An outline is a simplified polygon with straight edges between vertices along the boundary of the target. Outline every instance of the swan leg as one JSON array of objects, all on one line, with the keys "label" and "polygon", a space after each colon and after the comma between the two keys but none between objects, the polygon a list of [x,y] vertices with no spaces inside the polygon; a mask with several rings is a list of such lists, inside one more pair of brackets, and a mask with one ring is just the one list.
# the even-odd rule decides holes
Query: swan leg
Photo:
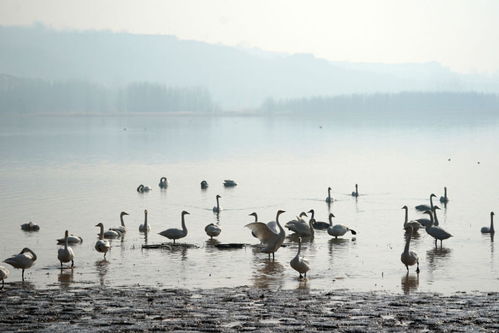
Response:
[{"label": "swan leg", "polygon": [[63,269],[63,265],[62,261],[60,261],[60,265],[61,271]]},{"label": "swan leg", "polygon": [[5,289],[4,288],[4,279],[2,279],[2,287],[0,289],[1,290]]},{"label": "swan leg", "polygon": [[304,275],[305,279],[307,277],[307,273],[305,271]]},{"label": "swan leg", "polygon": [[22,280],[24,283],[24,269],[22,269]]},{"label": "swan leg", "polygon": [[437,243],[437,239],[435,237],[435,247],[438,247]]},{"label": "swan leg", "polygon": [[272,258],[274,262],[275,260],[275,254],[276,253],[272,252]]},{"label": "swan leg", "polygon": [[419,260],[417,260],[417,266],[416,273],[419,274],[420,272],[419,264]]},{"label": "swan leg", "polygon": [[75,267],[74,266],[74,260],[71,260],[71,268]]},{"label": "swan leg", "polygon": [[175,244],[175,239],[173,239],[173,244]]},{"label": "swan leg", "polygon": [[299,273],[299,279],[302,279],[303,277],[301,273]]},{"label": "swan leg", "polygon": [[408,273],[409,271],[409,269],[407,264],[405,264],[407,271]]}]

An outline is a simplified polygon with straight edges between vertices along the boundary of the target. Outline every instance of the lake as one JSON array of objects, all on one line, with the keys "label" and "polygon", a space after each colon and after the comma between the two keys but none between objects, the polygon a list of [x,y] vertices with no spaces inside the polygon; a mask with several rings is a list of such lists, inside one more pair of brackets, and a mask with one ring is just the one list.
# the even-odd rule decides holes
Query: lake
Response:
[{"label": "lake", "polygon": [[[492,237],[480,234],[480,227],[489,225],[489,211],[499,210],[499,118],[494,115],[397,117],[349,117],[333,114],[329,116],[134,116],[24,116],[0,118],[0,258],[4,259],[28,246],[39,255],[35,265],[26,272],[26,280],[35,288],[63,288],[85,284],[113,286],[134,285],[192,288],[232,287],[244,285],[273,288],[351,289],[357,291],[386,291],[396,293],[422,291],[449,293],[461,291],[499,291],[499,265]],[[287,211],[281,215],[282,225],[303,211],[315,210],[317,220],[326,221],[330,211],[336,216],[334,222],[348,225],[358,233],[334,240],[324,231],[317,231],[313,241],[304,242],[302,252],[312,265],[307,280],[302,282],[288,264],[297,252],[297,242],[288,238],[272,262],[254,246],[231,250],[216,249],[203,230],[208,223],[216,223],[223,229],[217,241],[224,243],[259,244],[245,225],[253,221],[250,212],[257,212],[260,221],[274,220],[278,209]],[[449,202],[439,213],[440,226],[454,235],[436,249],[432,238],[423,230],[411,241],[411,249],[419,255],[421,270],[418,278],[412,266],[408,276],[399,256],[404,248],[403,205],[409,206],[409,219],[424,217],[412,207],[427,202],[430,194],[443,195],[444,185],[448,188]],[[129,213],[125,220],[128,231],[123,240],[114,240],[106,261],[94,248],[100,221],[106,228],[118,225],[121,210]],[[180,227],[181,210],[191,212],[186,218],[188,236],[180,241],[197,247],[166,249],[141,249],[143,243],[156,244],[169,241],[157,233],[171,227]],[[75,246],[75,268],[60,271],[55,239],[63,237],[65,229],[84,238],[83,244]],[[148,209],[151,231],[146,240],[137,228],[144,220],[144,209]],[[29,233],[21,230],[19,225],[29,221],[39,223],[41,231]],[[222,212],[218,216],[211,211],[217,194],[221,195]],[[7,282],[20,281],[22,272],[4,264],[12,272]],[[163,175],[169,179],[169,188],[161,191],[157,184]],[[150,185],[154,190],[141,194],[135,190],[139,184]],[[233,188],[224,188],[223,179],[234,179],[239,185]],[[328,186],[332,186],[333,204],[325,204]],[[355,184],[359,184],[360,198],[350,196]],[[208,180],[209,189],[200,190],[201,180]]]}]

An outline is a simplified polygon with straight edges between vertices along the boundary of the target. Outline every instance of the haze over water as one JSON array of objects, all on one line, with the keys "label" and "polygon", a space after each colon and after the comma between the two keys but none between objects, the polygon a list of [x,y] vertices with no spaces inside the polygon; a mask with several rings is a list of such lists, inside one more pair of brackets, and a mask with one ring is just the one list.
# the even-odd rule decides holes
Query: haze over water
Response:
[{"label": "haze over water", "polygon": [[[329,117],[177,117],[171,116],[89,117],[5,117],[0,121],[0,226],[0,258],[4,259],[26,247],[33,248],[39,259],[27,273],[27,280],[36,287],[62,287],[89,284],[116,286],[137,284],[166,287],[206,288],[251,285],[258,287],[370,290],[384,290],[392,292],[427,291],[450,293],[460,291],[498,291],[499,269],[491,237],[480,234],[480,227],[489,225],[489,212],[499,208],[499,200],[498,119],[491,117],[408,119],[345,118],[333,115]],[[288,266],[297,251],[297,243],[287,239],[273,262],[250,246],[237,250],[219,250],[208,244],[204,226],[217,222],[223,231],[217,240],[223,243],[259,243],[244,226],[254,219],[248,213],[257,212],[260,221],[274,220],[278,208],[286,211],[281,217],[282,224],[313,208],[317,219],[325,222],[330,211],[336,216],[333,222],[345,224],[359,233],[335,241],[324,231],[317,231],[315,239],[303,245],[303,254],[311,263],[307,284],[298,281],[296,272]],[[423,217],[412,208],[427,201],[431,192],[442,196],[444,186],[448,187],[450,203],[438,213],[441,226],[454,236],[436,250],[432,239],[423,229],[411,243],[411,249],[419,254],[421,271],[417,280],[413,266],[408,278],[399,257],[404,248],[403,205],[409,206],[409,219]],[[156,233],[171,227],[180,227],[181,210],[190,211],[185,221],[190,234],[179,242],[196,245],[200,248],[165,250],[140,248],[145,241],[138,228],[144,217],[144,209],[148,210],[151,229],[147,242],[153,244],[169,241]],[[123,241],[114,239],[106,263],[94,249],[99,221],[107,228],[118,225],[121,210],[129,213],[125,220],[128,231]],[[59,272],[56,239],[62,237],[65,229],[84,238],[83,244],[74,247],[76,269]],[[19,226],[29,220],[41,225],[40,232],[24,233]],[[217,193],[222,195],[219,220],[212,211]],[[329,185],[336,200],[330,207],[324,201]],[[143,195],[136,192],[138,184],[150,185],[154,190]],[[171,182],[167,190],[161,191],[157,185],[163,175]],[[239,185],[230,189],[222,187],[223,179],[235,179]],[[7,282],[19,281],[21,272],[9,267],[11,274]],[[357,200],[349,196],[357,182],[361,195]],[[206,179],[210,187],[203,192],[198,185]]]}]

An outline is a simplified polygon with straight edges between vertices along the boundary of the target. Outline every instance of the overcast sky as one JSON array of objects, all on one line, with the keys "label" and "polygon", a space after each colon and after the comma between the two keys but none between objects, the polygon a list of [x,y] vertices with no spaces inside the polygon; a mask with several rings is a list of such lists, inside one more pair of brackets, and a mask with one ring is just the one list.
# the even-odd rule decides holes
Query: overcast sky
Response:
[{"label": "overcast sky", "polygon": [[180,0],[176,1],[158,0],[0,0],[0,25],[29,25],[37,22],[59,29],[102,29],[134,33],[175,35],[182,39],[190,39],[220,44],[259,48],[264,50],[291,53],[309,53],[335,61],[396,63],[436,61],[458,72],[499,72],[499,0],[419,0],[415,1],[397,0],[346,0],[342,1],[328,0],[282,0],[278,1],[266,0]]}]

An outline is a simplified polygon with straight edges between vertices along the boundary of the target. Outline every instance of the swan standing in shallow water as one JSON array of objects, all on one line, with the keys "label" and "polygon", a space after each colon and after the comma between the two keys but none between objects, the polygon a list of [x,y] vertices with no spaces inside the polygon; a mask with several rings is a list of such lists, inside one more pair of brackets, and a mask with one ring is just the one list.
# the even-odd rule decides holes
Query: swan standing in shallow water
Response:
[{"label": "swan standing in shallow water", "polygon": [[144,210],[144,224],[140,224],[139,227],[139,232],[141,232],[146,233],[150,231],[150,226],[149,226],[147,218],[148,212],[147,210]]},{"label": "swan standing in shallow water", "polygon": [[481,233],[488,233],[493,234],[495,233],[493,221],[494,213],[493,211],[491,212],[490,213],[490,227],[482,227],[481,229]]},{"label": "swan standing in shallow water", "polygon": [[175,244],[175,240],[178,239],[186,237],[188,233],[188,231],[185,224],[185,215],[191,214],[190,213],[186,211],[182,211],[181,216],[181,221],[182,229],[172,228],[163,231],[159,233],[161,235],[168,238],[169,239],[173,239],[173,244]]},{"label": "swan standing in shallow water", "polygon": [[13,266],[13,267],[18,269],[22,269],[22,281],[24,281],[24,271],[32,266],[37,259],[36,255],[31,249],[27,248],[23,248],[23,250],[18,254],[11,257],[3,261],[6,263]]},{"label": "swan standing in shallow water", "polygon": [[58,252],[58,260],[60,261],[61,269],[63,268],[63,263],[66,263],[71,261],[71,268],[75,267],[74,266],[74,253],[71,247],[68,247],[68,230],[66,230],[65,233],[65,238],[64,236],[65,242],[64,247],[59,249]]},{"label": "swan standing in shallow water", "polygon": [[299,273],[299,278],[301,279],[303,278],[302,274],[304,274],[305,279],[307,273],[310,269],[309,262],[302,257],[304,256],[300,256],[301,250],[301,238],[302,237],[298,238],[298,251],[296,255],[290,262],[290,266]]},{"label": "swan standing in shallow water", "polygon": [[21,227],[22,230],[27,231],[39,231],[40,228],[39,225],[36,224],[30,221],[30,222],[22,224]]},{"label": "swan standing in shallow water", "polygon": [[157,185],[162,189],[166,189],[168,186],[168,182],[166,177],[162,177],[160,180],[159,184]]},{"label": "swan standing in shallow water", "polygon": [[2,288],[1,286],[0,290],[4,288],[4,280],[8,277],[10,272],[9,271],[8,269],[2,266],[0,266],[0,279],[2,282]]},{"label": "swan standing in shallow water", "polygon": [[354,197],[358,197],[359,195],[358,188],[358,184],[355,184],[355,191],[350,194]]},{"label": "swan standing in shallow water", "polygon": [[441,196],[440,198],[440,202],[444,204],[448,203],[449,200],[447,196],[447,187],[444,187],[444,196]]},{"label": "swan standing in shallow water", "polygon": [[[129,214],[125,212],[121,212],[120,215],[120,219],[121,225],[117,227],[113,227],[108,230],[111,230],[117,232],[120,234],[124,234],[126,233],[126,228],[125,226],[123,217],[126,215],[130,215]],[[120,236],[122,235],[118,235]]]},{"label": "swan standing in shallow water", "polygon": [[214,206],[212,210],[213,210],[214,213],[220,213],[222,209],[219,203],[219,199],[222,197],[220,195],[216,195],[216,206]]},{"label": "swan standing in shallow water", "polygon": [[331,187],[328,187],[328,195],[325,200],[326,203],[332,203],[334,199],[333,198],[332,196],[331,198]]},{"label": "swan standing in shallow water", "polygon": [[294,232],[298,235],[303,237],[307,237],[314,236],[314,231],[312,225],[312,221],[316,221],[311,219],[308,223],[303,219],[303,217],[307,217],[306,213],[302,212],[297,218],[297,220],[292,220],[286,223],[285,227]]},{"label": "swan standing in shallow water", "polygon": [[424,212],[430,216],[430,224],[425,228],[427,233],[435,239],[435,245],[437,248],[437,240],[441,240],[441,248],[443,240],[450,238],[452,235],[443,229],[437,226],[433,226],[433,215],[431,211]]},{"label": "swan standing in shallow water", "polygon": [[338,236],[342,236],[345,234],[349,231],[354,235],[358,234],[357,233],[357,232],[343,225],[339,224],[333,225],[332,218],[335,217],[331,212],[329,215],[329,223],[330,225],[328,229],[328,234],[335,237],[336,239]]},{"label": "swan standing in shallow water", "polygon": [[409,251],[410,243],[412,235],[413,230],[411,230],[413,226],[409,226],[409,229],[406,237],[406,241],[404,250],[402,254],[401,255],[401,261],[406,267],[408,273],[410,271],[409,270],[408,266],[412,266],[415,264],[417,264],[416,274],[420,272],[419,265],[419,261],[418,257],[416,253],[412,251]]},{"label": "swan standing in shallow water", "polygon": [[281,246],[284,241],[285,237],[285,232],[279,222],[279,216],[286,211],[278,210],[276,215],[276,219],[275,223],[279,229],[277,234],[277,230],[273,230],[273,228],[269,227],[270,222],[266,224],[261,222],[254,222],[246,225],[256,236],[260,240],[264,246],[260,251],[264,253],[268,253],[270,259],[270,253],[275,260],[275,253]]},{"label": "swan standing in shallow water", "polygon": [[312,209],[308,212],[312,215],[311,219],[313,228],[319,230],[326,230],[330,227],[329,223],[324,222],[320,221],[316,221],[314,217],[315,213],[313,209]]},{"label": "swan standing in shallow water", "polygon": [[205,227],[205,231],[208,236],[212,239],[217,236],[221,233],[221,228],[216,225],[212,223],[211,223]]},{"label": "swan standing in shallow water", "polygon": [[429,206],[425,204],[420,205],[416,206],[415,205],[415,209],[419,211],[423,211],[423,212],[428,210],[432,211],[433,209],[433,197],[437,197],[436,195],[432,193],[430,196],[430,206]]},{"label": "swan standing in shallow water", "polygon": [[110,242],[105,239],[104,238],[104,227],[102,223],[99,223],[95,226],[100,228],[99,240],[96,242],[95,247],[96,250],[101,253],[104,253],[104,260],[106,257],[106,255],[110,248]]},{"label": "swan standing in shallow water", "polygon": [[421,226],[421,224],[417,221],[412,221],[408,222],[408,207],[405,205],[401,208],[405,210],[405,216],[404,225],[403,225],[406,232],[417,232]]}]

